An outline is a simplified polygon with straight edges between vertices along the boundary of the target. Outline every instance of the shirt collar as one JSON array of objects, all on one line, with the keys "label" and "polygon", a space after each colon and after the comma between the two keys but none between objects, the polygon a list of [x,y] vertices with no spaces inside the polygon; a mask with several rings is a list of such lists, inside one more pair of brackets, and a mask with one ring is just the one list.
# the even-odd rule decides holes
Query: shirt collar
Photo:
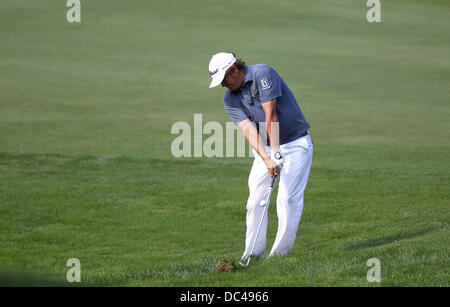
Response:
[{"label": "shirt collar", "polygon": [[241,87],[235,91],[239,91],[243,89],[248,82],[253,81],[253,77],[252,68],[249,66],[245,65],[244,69],[245,73],[244,77],[244,81]]},{"label": "shirt collar", "polygon": [[233,93],[241,91],[246,85],[248,82],[253,81],[253,74],[252,67],[250,66],[245,65],[244,68],[244,73],[245,71],[244,77],[244,81],[241,87],[233,91],[230,91]]},{"label": "shirt collar", "polygon": [[250,66],[245,65],[244,70],[245,68],[245,73],[244,84],[250,81],[253,81],[253,75],[252,70]]}]

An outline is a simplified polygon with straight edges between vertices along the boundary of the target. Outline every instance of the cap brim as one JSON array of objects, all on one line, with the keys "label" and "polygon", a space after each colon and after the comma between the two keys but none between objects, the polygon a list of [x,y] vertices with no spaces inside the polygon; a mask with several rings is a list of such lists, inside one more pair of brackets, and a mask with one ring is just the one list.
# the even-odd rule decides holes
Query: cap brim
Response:
[{"label": "cap brim", "polygon": [[217,74],[212,80],[210,84],[209,88],[212,88],[217,86],[222,83],[223,80],[225,75],[225,72],[221,72],[223,73],[217,73]]}]

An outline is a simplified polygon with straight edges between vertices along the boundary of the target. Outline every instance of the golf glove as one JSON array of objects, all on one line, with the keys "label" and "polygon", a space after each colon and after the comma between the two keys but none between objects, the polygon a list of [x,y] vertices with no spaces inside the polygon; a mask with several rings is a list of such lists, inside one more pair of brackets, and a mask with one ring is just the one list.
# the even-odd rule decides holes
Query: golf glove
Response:
[{"label": "golf glove", "polygon": [[273,160],[276,164],[277,166],[281,168],[283,164],[284,160],[283,154],[282,154],[280,150],[276,150],[271,152],[271,160]]}]

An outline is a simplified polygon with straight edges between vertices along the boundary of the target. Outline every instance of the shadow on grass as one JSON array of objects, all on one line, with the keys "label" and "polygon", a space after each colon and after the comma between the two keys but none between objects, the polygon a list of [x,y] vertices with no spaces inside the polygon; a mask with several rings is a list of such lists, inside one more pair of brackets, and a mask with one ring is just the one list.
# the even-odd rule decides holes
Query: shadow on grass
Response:
[{"label": "shadow on grass", "polygon": [[373,239],[360,243],[348,246],[343,250],[357,250],[367,248],[380,246],[388,244],[394,242],[402,240],[409,239],[429,234],[435,232],[439,230],[438,228],[432,228],[410,233],[404,233],[387,236],[382,237]]},{"label": "shadow on grass", "polygon": [[102,284],[83,281],[79,283],[75,282],[70,282],[63,280],[56,280],[42,275],[36,272],[23,270],[24,269],[17,269],[9,267],[0,267],[0,287],[98,287],[103,286]]},{"label": "shadow on grass", "polygon": [[20,270],[16,270],[11,268],[0,268],[0,286],[3,287],[67,287],[73,285],[67,282],[63,283],[64,282],[57,281],[44,277],[32,272],[28,272]]}]

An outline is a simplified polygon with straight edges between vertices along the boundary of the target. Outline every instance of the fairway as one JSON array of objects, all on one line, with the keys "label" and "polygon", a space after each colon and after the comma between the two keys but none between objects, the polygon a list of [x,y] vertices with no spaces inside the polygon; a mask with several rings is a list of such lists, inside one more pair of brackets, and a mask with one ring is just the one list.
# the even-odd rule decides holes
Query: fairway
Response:
[{"label": "fairway", "polygon": [[[450,35],[450,1],[381,0],[381,22],[368,23],[366,1],[207,1],[81,0],[81,23],[68,23],[66,1],[3,0],[0,5],[0,246],[0,285],[67,285],[68,259],[80,259],[82,286],[450,286]],[[248,269],[216,274],[217,263],[227,258],[237,262],[245,248],[247,181],[252,162],[251,157],[174,157],[170,148],[177,135],[170,132],[174,123],[185,122],[193,128],[194,114],[202,114],[203,123],[218,122],[223,128],[230,120],[223,106],[224,88],[207,89],[211,80],[207,68],[212,54],[230,50],[249,64],[265,63],[275,68],[292,90],[311,128],[314,153],[297,240],[290,256],[255,259]],[[266,253],[270,251],[277,231],[276,188],[270,205]],[[377,257],[381,268],[381,282],[369,282],[367,261]]]}]

